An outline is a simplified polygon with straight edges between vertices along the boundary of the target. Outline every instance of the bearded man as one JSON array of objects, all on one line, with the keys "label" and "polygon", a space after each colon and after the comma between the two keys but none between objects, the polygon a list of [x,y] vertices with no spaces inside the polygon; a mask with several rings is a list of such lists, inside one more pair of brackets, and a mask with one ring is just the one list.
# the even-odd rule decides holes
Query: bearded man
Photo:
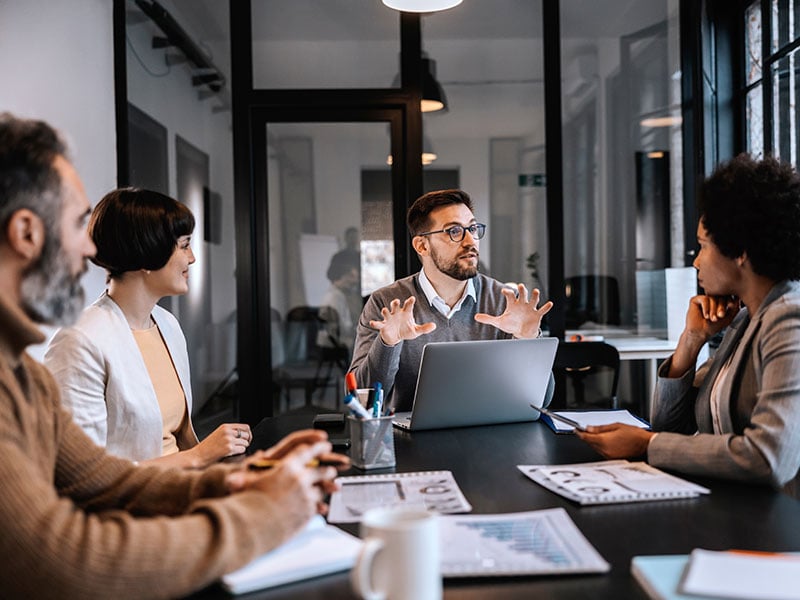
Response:
[{"label": "bearded man", "polygon": [[[470,196],[462,190],[451,189],[430,192],[418,198],[408,210],[407,223],[413,246],[423,264],[420,272],[397,281],[372,293],[359,319],[353,359],[350,368],[355,374],[358,383],[365,387],[379,381],[388,392],[387,403],[398,411],[411,411],[423,346],[430,342],[519,338],[524,339],[537,338],[541,333],[541,319],[553,306],[552,301],[538,306],[540,294],[536,288],[530,294],[521,282],[515,289],[478,272],[480,241],[486,231],[486,225],[476,222]],[[549,404],[553,391],[552,380],[544,404]]]},{"label": "bearded man", "polygon": [[61,137],[48,124],[0,113],[0,483],[0,589],[4,598],[169,598],[185,596],[282,543],[304,527],[314,514],[327,510],[322,498],[335,489],[336,467],[311,467],[316,457],[347,467],[348,457],[332,454],[326,434],[313,431],[295,432],[261,456],[281,459],[276,469],[258,472],[246,469],[248,462],[193,471],[141,466],[107,454],[87,437],[61,406],[57,384],[49,372],[24,352],[28,345],[45,341],[38,324],[70,324],[84,305],[80,278],[96,249],[85,228],[91,208],[79,176],[67,157]]}]

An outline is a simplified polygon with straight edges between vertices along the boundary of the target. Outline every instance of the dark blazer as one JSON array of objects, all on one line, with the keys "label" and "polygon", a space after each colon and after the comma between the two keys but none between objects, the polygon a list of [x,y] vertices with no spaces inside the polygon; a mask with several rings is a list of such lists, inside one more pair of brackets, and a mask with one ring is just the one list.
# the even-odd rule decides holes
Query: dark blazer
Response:
[{"label": "dark blazer", "polygon": [[[795,478],[800,467],[800,282],[780,282],[774,286],[752,319],[746,309],[742,309],[731,324],[714,356],[695,372],[693,368],[681,378],[666,379],[670,359],[661,367],[656,389],[652,422],[654,430],[661,432],[648,445],[648,460],[651,464],[688,473],[782,486]],[[720,433],[714,433],[710,404],[710,393],[719,370],[731,358],[730,371],[720,390]]]}]

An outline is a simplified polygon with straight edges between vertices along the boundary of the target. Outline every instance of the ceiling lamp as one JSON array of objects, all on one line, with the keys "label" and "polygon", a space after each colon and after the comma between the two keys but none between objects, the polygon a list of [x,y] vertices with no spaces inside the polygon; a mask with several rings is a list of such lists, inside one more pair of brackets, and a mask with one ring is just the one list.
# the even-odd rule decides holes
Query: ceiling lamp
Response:
[{"label": "ceiling lamp", "polygon": [[447,108],[447,100],[443,88],[436,79],[436,65],[435,61],[426,57],[421,58],[422,76],[422,97],[420,105],[422,112],[432,112],[441,110]]},{"label": "ceiling lamp", "polygon": [[404,12],[412,12],[417,13],[432,12],[444,10],[454,7],[460,4],[462,0],[382,0],[384,5],[393,9]]},{"label": "ceiling lamp", "polygon": [[[429,139],[425,136],[423,136],[423,150],[421,156],[421,165],[426,166],[432,164],[438,157],[438,156],[433,149]],[[391,166],[393,163],[393,158],[391,154],[387,156],[386,164]]]}]

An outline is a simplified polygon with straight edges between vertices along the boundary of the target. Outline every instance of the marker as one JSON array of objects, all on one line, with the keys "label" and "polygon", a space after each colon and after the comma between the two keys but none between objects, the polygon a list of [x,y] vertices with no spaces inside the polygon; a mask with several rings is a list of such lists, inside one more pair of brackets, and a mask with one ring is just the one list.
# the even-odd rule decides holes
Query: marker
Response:
[{"label": "marker", "polygon": [[374,399],[372,408],[373,412],[373,417],[377,418],[381,416],[383,404],[383,392],[382,385],[379,381],[374,384]]},{"label": "marker", "polygon": [[346,388],[347,393],[351,393],[357,396],[357,384],[354,372],[351,371],[346,374],[345,382]]},{"label": "marker", "polygon": [[[251,470],[268,470],[277,467],[281,462],[280,460],[272,459],[259,459],[248,464],[248,468]],[[329,466],[337,467],[346,465],[340,461],[330,461],[315,459],[313,459],[304,465],[309,468],[313,468]]]},{"label": "marker", "polygon": [[563,423],[571,426],[580,431],[587,431],[586,427],[580,423],[574,420],[544,408],[540,408],[535,406],[536,405],[530,404],[531,408],[555,420],[559,421]]},{"label": "marker", "polygon": [[356,392],[350,392],[344,399],[344,404],[349,409],[352,416],[363,419],[367,419],[371,418],[371,414],[367,409],[363,407],[358,399]]}]

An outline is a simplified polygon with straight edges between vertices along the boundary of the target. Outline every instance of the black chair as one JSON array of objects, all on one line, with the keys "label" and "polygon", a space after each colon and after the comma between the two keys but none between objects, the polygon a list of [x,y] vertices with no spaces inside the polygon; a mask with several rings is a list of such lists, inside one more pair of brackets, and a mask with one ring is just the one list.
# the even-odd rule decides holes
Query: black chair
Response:
[{"label": "black chair", "polygon": [[613,378],[609,398],[611,408],[618,409],[617,389],[619,380],[620,364],[619,353],[615,347],[604,342],[563,342],[559,343],[554,363],[553,370],[565,373],[567,378],[571,379],[575,393],[576,403],[580,406],[586,405],[585,388],[585,379],[604,368],[613,369]]},{"label": "black chair", "polygon": [[581,275],[565,278],[565,294],[566,298],[565,315],[565,324],[567,329],[576,329],[587,322],[602,324],[619,325],[621,321],[620,299],[617,279],[611,276],[599,275]]},{"label": "black chair", "polygon": [[285,323],[276,323],[273,315],[273,333],[282,332],[282,341],[283,361],[275,361],[273,368],[273,383],[280,399],[281,394],[286,400],[288,410],[290,406],[291,389],[303,389],[305,405],[311,405],[314,393],[318,390],[322,390],[320,400],[324,398],[326,390],[330,387],[337,389],[337,378],[332,376],[334,367],[338,367],[342,372],[342,381],[348,365],[347,358],[349,354],[348,349],[337,343],[334,337],[327,327],[318,307],[298,306],[291,309],[287,314]]}]

